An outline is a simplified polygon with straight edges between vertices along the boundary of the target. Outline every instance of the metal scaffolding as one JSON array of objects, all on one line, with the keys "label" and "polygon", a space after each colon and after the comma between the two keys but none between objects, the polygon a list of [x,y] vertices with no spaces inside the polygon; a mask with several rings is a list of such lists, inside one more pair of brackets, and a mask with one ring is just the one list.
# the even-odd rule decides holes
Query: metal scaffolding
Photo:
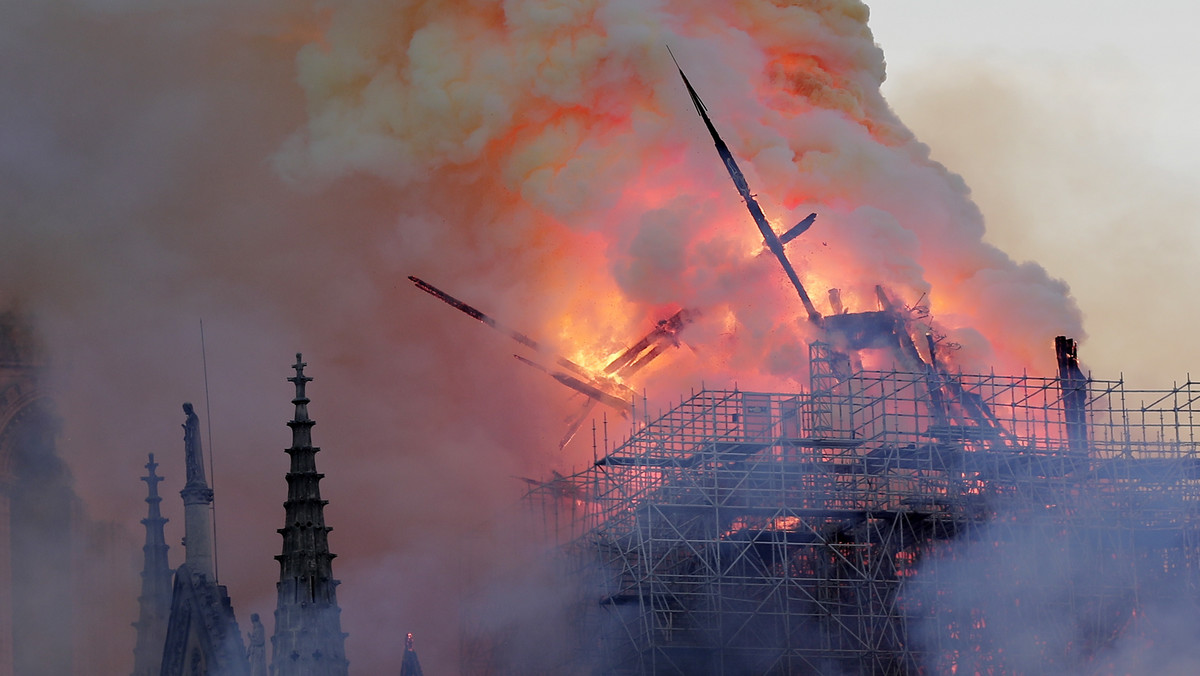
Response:
[{"label": "metal scaffolding", "polygon": [[1160,630],[1165,611],[1194,613],[1200,605],[1200,476],[1196,418],[1200,383],[1189,382],[1166,391],[1133,391],[1117,381],[938,372],[859,371],[851,374],[844,356],[820,342],[811,346],[811,386],[807,393],[701,391],[640,428],[586,470],[530,490],[583,586],[578,629],[581,674],[980,674],[1039,673],[1137,673],[1138,650]]}]

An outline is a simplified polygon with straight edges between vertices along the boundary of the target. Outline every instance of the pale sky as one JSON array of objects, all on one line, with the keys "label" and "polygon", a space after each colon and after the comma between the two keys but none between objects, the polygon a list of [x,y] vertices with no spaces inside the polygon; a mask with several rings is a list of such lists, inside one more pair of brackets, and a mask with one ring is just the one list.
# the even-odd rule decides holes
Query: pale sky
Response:
[{"label": "pale sky", "polygon": [[1200,6],[1172,0],[1076,2],[1064,0],[1012,0],[1001,4],[913,0],[872,4],[871,26],[889,64],[885,95],[899,116],[949,169],[964,176],[988,221],[988,239],[1018,260],[1034,260],[1069,283],[1084,313],[1089,337],[1080,352],[1097,377],[1116,378],[1122,373],[1135,386],[1165,387],[1190,372],[1200,381],[1200,353],[1192,337],[1200,332],[1196,309],[1200,288],[1194,268],[1200,254],[1200,200],[1194,187],[1200,182],[1200,83],[1196,75],[1200,52],[1194,29],[1200,22]]}]

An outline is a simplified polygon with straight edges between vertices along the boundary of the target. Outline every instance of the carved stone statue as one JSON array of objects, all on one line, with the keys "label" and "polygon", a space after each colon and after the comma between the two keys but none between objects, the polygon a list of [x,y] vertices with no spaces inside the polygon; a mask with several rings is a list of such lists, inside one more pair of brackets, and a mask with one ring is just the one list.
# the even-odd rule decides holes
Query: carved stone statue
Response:
[{"label": "carved stone statue", "polygon": [[202,448],[198,417],[194,411],[191,403],[183,403],[183,410],[186,416],[185,422],[182,426],[184,430],[186,469],[186,484],[191,485],[196,484],[207,485],[202,460]]},{"label": "carved stone statue", "polygon": [[259,614],[251,614],[251,630],[249,636],[249,646],[246,650],[250,666],[250,676],[267,676],[268,672],[266,664],[265,635],[265,629],[259,618]]}]

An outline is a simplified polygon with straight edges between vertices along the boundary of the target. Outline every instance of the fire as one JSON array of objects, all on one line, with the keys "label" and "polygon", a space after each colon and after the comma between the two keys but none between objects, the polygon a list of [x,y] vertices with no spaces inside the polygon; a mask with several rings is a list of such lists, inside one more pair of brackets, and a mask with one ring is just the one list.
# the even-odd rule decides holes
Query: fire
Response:
[{"label": "fire", "polygon": [[[593,313],[585,316],[567,314],[556,318],[558,323],[556,341],[565,347],[565,356],[593,374],[603,374],[606,366],[624,349],[617,336],[624,332],[628,339],[635,337],[636,328],[630,326],[629,307],[614,296],[607,302],[597,303]],[[588,339],[594,336],[603,342]],[[613,376],[614,380],[620,381],[619,377]]]},{"label": "fire", "polygon": [[778,516],[764,519],[759,519],[747,517],[739,517],[733,520],[730,524],[722,533],[722,537],[731,537],[743,531],[750,530],[785,532],[794,531],[803,527],[804,523],[800,517],[792,516]]},{"label": "fire", "polygon": [[384,5],[333,12],[325,31],[300,53],[300,79],[309,97],[310,121],[281,155],[280,162],[292,175],[326,177],[367,171],[391,181],[417,215],[399,228],[445,226],[419,235],[450,261],[455,274],[491,291],[490,304],[519,309],[509,321],[553,338],[562,353],[594,372],[673,308],[697,308],[705,313],[683,336],[697,350],[638,375],[652,394],[674,392],[682,385],[728,380],[766,389],[789,388],[806,379],[803,355],[815,334],[777,262],[762,254],[764,242],[722,167],[663,46],[668,43],[694,80],[776,233],[816,211],[816,225],[786,246],[787,255],[823,312],[825,291],[840,288],[849,311],[874,310],[874,286],[882,284],[902,305],[926,298],[940,332],[964,348],[949,357],[965,368],[1049,371],[1043,343],[1055,334],[1081,335],[1080,316],[1064,286],[1033,264],[1018,265],[983,241],[983,221],[960,181],[934,162],[890,111],[880,93],[884,63],[866,24],[867,8],[855,0],[782,6],[763,0],[738,5],[672,2],[644,6],[526,0],[499,7],[477,3]]}]

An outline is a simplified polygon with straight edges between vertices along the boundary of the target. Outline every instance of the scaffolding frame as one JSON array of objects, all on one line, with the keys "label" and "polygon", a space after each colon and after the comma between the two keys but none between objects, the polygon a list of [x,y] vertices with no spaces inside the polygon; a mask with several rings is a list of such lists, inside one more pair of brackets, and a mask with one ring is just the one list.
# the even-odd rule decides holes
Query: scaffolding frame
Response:
[{"label": "scaffolding frame", "polygon": [[[790,394],[704,389],[640,427],[590,468],[535,488],[527,495],[554,531],[581,586],[578,632],[581,674],[865,674],[1020,673],[1030,656],[1047,669],[1119,674],[1130,658],[1107,647],[1154,630],[1144,610],[1160,602],[1200,604],[1200,456],[1196,455],[1200,384],[1190,381],[1163,391],[1128,390],[1121,381],[1086,380],[1085,415],[1069,415],[1068,383],[1057,378],[938,372],[850,371],[843,355],[824,343],[810,346],[810,391]],[[998,632],[1010,626],[1039,627],[1016,654]],[[980,602],[978,589],[1004,588],[1012,598]]]}]

